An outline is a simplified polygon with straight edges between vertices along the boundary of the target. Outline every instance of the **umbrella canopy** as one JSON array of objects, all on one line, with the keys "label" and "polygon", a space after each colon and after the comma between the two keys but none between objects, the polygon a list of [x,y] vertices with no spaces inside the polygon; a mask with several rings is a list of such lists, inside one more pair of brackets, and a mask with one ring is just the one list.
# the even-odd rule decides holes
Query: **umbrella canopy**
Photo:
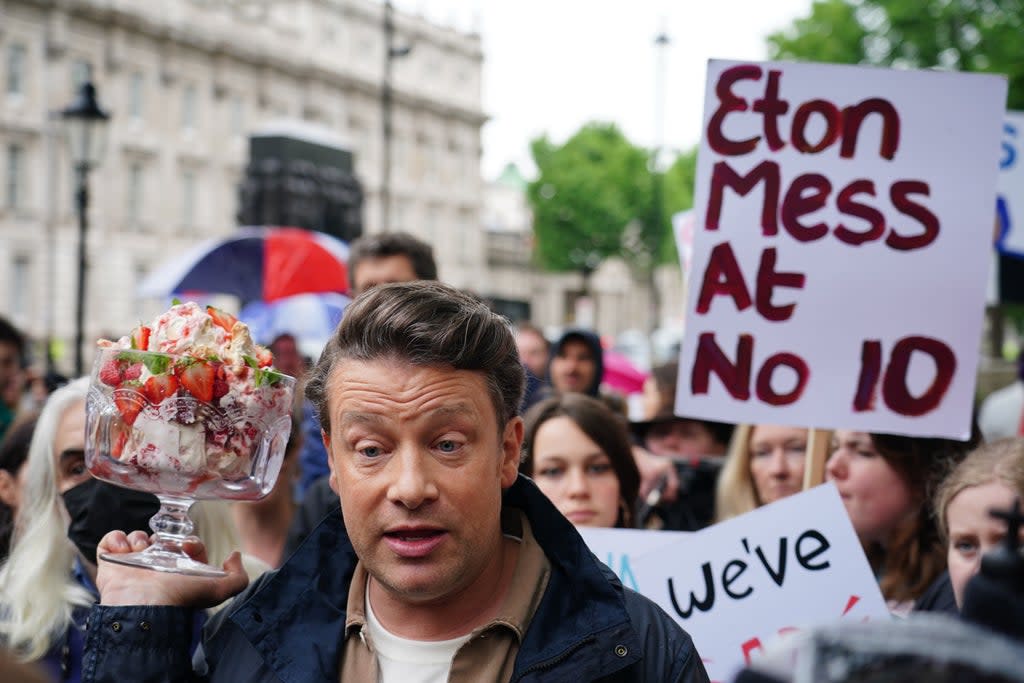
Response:
[{"label": "umbrella canopy", "polygon": [[177,294],[218,293],[237,296],[243,304],[259,300],[270,302],[292,295],[317,292],[348,292],[348,247],[344,242],[324,233],[284,227],[246,227],[228,236],[209,240],[166,263],[149,275],[138,287],[139,297],[166,297]]},{"label": "umbrella canopy", "polygon": [[340,321],[345,308],[351,300],[347,296],[336,293],[313,293],[286,297],[272,302],[254,301],[244,306],[237,317],[249,326],[254,339],[267,345],[280,334],[289,333],[306,346],[322,346],[332,334]]},{"label": "umbrella canopy", "polygon": [[606,348],[603,355],[604,372],[602,382],[625,394],[634,394],[642,391],[644,382],[648,375],[639,369],[623,354]]}]

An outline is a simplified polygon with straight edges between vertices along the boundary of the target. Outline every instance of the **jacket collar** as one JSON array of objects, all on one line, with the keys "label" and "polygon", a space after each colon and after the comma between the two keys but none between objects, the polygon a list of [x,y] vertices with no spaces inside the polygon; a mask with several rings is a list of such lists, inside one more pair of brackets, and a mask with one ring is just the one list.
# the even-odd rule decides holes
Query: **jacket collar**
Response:
[{"label": "jacket collar", "polygon": [[[640,646],[623,603],[623,588],[614,575],[596,560],[575,529],[527,477],[521,476],[504,494],[503,505],[523,510],[536,539],[552,566],[547,589],[524,637],[512,679],[530,672],[546,669],[564,662],[607,673],[639,659]],[[349,587],[357,560],[338,508],[330,513],[279,570],[266,576],[229,618],[263,656],[265,661],[284,681],[301,680],[300,671],[309,680],[310,672],[320,671],[326,680],[336,680],[338,662],[345,635],[345,612]]]}]

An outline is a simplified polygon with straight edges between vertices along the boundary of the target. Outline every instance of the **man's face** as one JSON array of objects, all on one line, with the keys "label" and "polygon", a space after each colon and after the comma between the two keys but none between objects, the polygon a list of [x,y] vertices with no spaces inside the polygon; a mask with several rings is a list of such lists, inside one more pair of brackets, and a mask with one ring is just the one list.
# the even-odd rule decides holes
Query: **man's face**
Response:
[{"label": "man's face", "polygon": [[376,285],[400,282],[407,282],[419,279],[409,258],[405,255],[398,254],[386,257],[362,259],[357,265],[354,272],[353,280],[355,290],[352,294],[357,295]]},{"label": "man's face", "polygon": [[295,377],[299,377],[303,372],[303,360],[298,350],[295,340],[288,337],[281,337],[271,346],[271,350],[274,356],[274,363],[275,367],[286,374]]},{"label": "man's face", "polygon": [[20,367],[20,356],[15,345],[8,342],[0,342],[0,400],[5,400],[9,402],[12,395],[16,401],[18,391],[16,391],[15,386],[21,376]]},{"label": "man's face", "polygon": [[500,571],[500,515],[502,491],[515,482],[523,433],[522,420],[516,416],[499,434],[494,406],[481,373],[416,366],[400,361],[343,361],[333,370],[328,386],[329,433],[323,435],[329,454],[330,484],[338,494],[353,547],[370,575],[394,599],[406,604],[427,604],[451,599],[497,581]]},{"label": "man's face", "polygon": [[596,371],[596,363],[590,348],[585,342],[579,339],[568,339],[561,345],[559,353],[552,359],[550,367],[551,382],[555,389],[564,393],[569,392],[584,393],[593,385]]},{"label": "man's face", "polygon": [[530,330],[516,332],[516,342],[519,356],[521,361],[535,376],[540,378],[544,376],[548,359],[548,346],[546,341],[535,332]]}]

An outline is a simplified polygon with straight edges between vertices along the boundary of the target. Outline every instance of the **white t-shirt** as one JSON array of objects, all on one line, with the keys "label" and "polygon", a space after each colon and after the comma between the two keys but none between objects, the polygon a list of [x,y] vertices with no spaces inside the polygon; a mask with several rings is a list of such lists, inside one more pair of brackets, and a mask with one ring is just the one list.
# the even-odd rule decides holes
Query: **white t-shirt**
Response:
[{"label": "white t-shirt", "polygon": [[453,639],[438,641],[421,641],[402,638],[387,631],[377,619],[373,611],[367,588],[366,599],[366,624],[372,644],[376,652],[379,670],[379,683],[447,683],[453,658],[458,649],[471,638],[471,633]]}]

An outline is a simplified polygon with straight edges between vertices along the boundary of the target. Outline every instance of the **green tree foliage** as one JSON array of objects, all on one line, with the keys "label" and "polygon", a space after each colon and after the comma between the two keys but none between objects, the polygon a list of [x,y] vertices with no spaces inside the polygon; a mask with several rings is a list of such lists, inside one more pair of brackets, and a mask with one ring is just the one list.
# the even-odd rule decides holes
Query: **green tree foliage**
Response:
[{"label": "green tree foliage", "polygon": [[1006,74],[1009,82],[1008,108],[1024,110],[1024,42],[1021,37],[1024,26],[1024,2],[1020,0],[815,0],[809,17],[796,20],[792,26],[767,38],[771,58],[923,68],[935,67],[953,70]]},{"label": "green tree foliage", "polygon": [[562,145],[555,145],[545,135],[531,142],[531,152],[540,175],[528,186],[527,195],[533,212],[538,264],[551,271],[593,271],[608,257],[621,257],[642,274],[649,273],[652,265],[674,259],[669,219],[671,212],[692,205],[693,157],[680,158],[662,177],[654,177],[649,170],[650,151],[632,144],[614,124],[592,122],[584,126]]}]

